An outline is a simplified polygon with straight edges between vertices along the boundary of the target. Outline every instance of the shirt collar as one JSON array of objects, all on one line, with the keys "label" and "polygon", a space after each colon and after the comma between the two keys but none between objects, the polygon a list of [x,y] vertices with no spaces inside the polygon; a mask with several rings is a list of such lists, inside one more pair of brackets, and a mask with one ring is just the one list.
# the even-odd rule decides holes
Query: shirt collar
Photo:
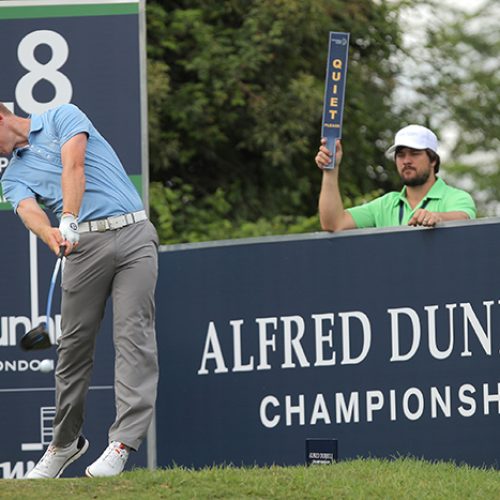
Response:
[{"label": "shirt collar", "polygon": [[41,130],[43,126],[43,124],[41,116],[37,115],[31,115],[30,117],[31,121],[30,128],[30,135],[35,132],[37,132]]},{"label": "shirt collar", "polygon": [[[446,185],[444,181],[440,177],[436,177],[436,182],[432,185],[430,189],[426,195],[423,199],[422,202],[427,199],[442,199]],[[401,201],[407,203],[406,190],[408,186],[404,186],[395,199],[394,205],[398,205]]]},{"label": "shirt collar", "polygon": [[39,115],[30,115],[30,129],[28,137],[28,145],[23,147],[17,148],[14,149],[13,153],[17,158],[24,151],[30,148],[31,144],[31,135],[36,132],[40,131],[43,127],[43,121]]}]

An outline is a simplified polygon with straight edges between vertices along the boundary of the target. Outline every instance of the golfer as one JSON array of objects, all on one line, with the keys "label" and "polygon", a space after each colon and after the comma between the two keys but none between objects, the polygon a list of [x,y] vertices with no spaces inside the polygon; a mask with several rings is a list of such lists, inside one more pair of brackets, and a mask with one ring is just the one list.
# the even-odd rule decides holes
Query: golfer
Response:
[{"label": "golfer", "polygon": [[336,149],[335,167],[332,171],[324,168],[332,163],[332,154],[325,146],[327,140],[323,139],[315,160],[318,167],[323,170],[323,175],[319,203],[319,211],[322,228],[328,231],[337,231],[356,228],[381,227],[404,225],[433,227],[444,221],[475,219],[476,215],[476,208],[471,196],[465,191],[449,186],[438,176],[440,161],[437,136],[429,129],[418,125],[410,125],[398,131],[393,144],[386,152],[387,157],[394,160],[402,182],[404,186],[400,192],[390,192],[365,204],[344,210],[339,190],[339,167],[342,157],[341,143],[337,140]]},{"label": "golfer", "polygon": [[[74,105],[62,105],[39,115],[22,118],[11,113],[7,107],[0,103],[0,153],[13,156],[2,178],[2,188],[5,196],[28,229],[32,231],[57,254],[60,245],[65,246],[66,261],[62,278],[62,333],[57,345],[58,357],[56,373],[56,409],[53,439],[42,458],[28,474],[28,478],[58,478],[66,467],[85,453],[90,445],[82,433],[85,402],[91,377],[95,342],[108,296],[113,299],[115,362],[115,393],[116,419],[109,430],[109,444],[102,455],[86,469],[86,476],[113,476],[121,473],[131,450],[137,450],[145,436],[153,414],[156,396],[158,373],[157,351],[154,327],[154,292],[157,276],[157,233],[147,218],[142,202],[113,149],[94,127],[85,114]],[[53,228],[39,201],[60,219],[59,227]]]}]

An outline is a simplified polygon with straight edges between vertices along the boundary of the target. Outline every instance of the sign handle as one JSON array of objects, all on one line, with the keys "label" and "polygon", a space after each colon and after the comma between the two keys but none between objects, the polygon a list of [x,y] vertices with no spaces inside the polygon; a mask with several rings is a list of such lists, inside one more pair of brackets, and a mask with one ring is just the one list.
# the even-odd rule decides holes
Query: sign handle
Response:
[{"label": "sign handle", "polygon": [[328,149],[332,154],[332,162],[326,166],[325,165],[324,170],[333,170],[336,166],[335,162],[336,154],[336,143],[337,137],[333,136],[327,136],[326,139],[327,139],[326,146]]}]

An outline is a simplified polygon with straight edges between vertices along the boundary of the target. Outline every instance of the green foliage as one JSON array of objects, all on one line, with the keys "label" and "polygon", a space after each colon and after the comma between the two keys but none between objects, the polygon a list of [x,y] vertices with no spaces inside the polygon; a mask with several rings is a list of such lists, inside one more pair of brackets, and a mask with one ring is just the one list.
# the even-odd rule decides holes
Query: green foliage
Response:
[{"label": "green foliage", "polygon": [[316,218],[320,173],[313,161],[319,144],[328,31],[349,31],[351,40],[344,124],[344,160],[342,166],[342,188],[346,202],[377,189],[386,190],[397,186],[394,169],[382,155],[400,121],[392,111],[392,97],[397,69],[393,57],[400,45],[397,4],[367,0],[352,2],[345,0],[261,0],[245,1],[158,0],[147,3],[151,179],[156,182],[151,189],[152,218],[159,228],[163,243],[318,230]]},{"label": "green foliage", "polygon": [[[500,193],[500,132],[498,55],[500,47],[500,6],[496,0],[484,0],[469,14],[442,5],[436,0],[363,1],[333,0],[250,0],[176,0],[148,1],[148,27],[150,150],[152,179],[152,213],[164,243],[319,230],[316,218],[320,173],[312,162],[319,143],[328,31],[349,31],[351,35],[344,127],[341,185],[345,206],[400,186],[394,167],[382,156],[396,129],[410,122],[427,124],[441,136],[453,137],[442,171],[455,184],[472,190],[482,214],[498,213]],[[400,101],[394,89],[401,87],[401,68],[411,92]],[[402,48],[401,35],[403,25],[406,32],[415,30],[413,46]],[[399,20],[405,9],[411,9],[413,17]],[[417,22],[418,8],[427,9],[427,14]]]},{"label": "green foliage", "polygon": [[229,234],[232,238],[240,238],[290,233],[302,233],[320,230],[318,218],[314,215],[309,217],[303,216],[295,216],[277,215],[271,218],[262,217],[255,221],[241,221],[235,222],[231,215],[232,207],[227,200],[227,194],[219,187],[215,192],[195,201],[194,189],[191,185],[182,183],[177,177],[170,186],[165,186],[159,182],[152,183],[150,189],[150,198],[153,216],[161,241],[171,244],[177,243],[227,239]]},{"label": "green foliage", "polygon": [[[228,199],[227,193],[221,188],[201,198],[196,199],[193,185],[183,183],[180,178],[174,178],[167,187],[160,182],[153,182],[150,186],[150,200],[152,215],[161,241],[171,244],[212,240],[221,240],[230,238],[240,238],[287,234],[296,234],[321,231],[319,220],[316,214],[310,216],[300,215],[275,215],[271,217],[261,217],[254,221],[236,219],[231,216],[233,208]],[[375,190],[345,202],[347,207],[367,202],[382,194],[382,190]]]}]

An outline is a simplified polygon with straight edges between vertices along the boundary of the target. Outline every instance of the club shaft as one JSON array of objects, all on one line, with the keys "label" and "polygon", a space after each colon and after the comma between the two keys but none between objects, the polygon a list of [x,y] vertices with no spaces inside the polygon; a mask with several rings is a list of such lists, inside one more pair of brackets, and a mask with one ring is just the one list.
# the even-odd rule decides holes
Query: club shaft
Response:
[{"label": "club shaft", "polygon": [[53,296],[55,288],[55,285],[61,264],[63,256],[63,252],[61,252],[58,257],[52,274],[47,301],[46,318],[47,326],[47,330],[50,323],[49,320],[51,312]]}]

